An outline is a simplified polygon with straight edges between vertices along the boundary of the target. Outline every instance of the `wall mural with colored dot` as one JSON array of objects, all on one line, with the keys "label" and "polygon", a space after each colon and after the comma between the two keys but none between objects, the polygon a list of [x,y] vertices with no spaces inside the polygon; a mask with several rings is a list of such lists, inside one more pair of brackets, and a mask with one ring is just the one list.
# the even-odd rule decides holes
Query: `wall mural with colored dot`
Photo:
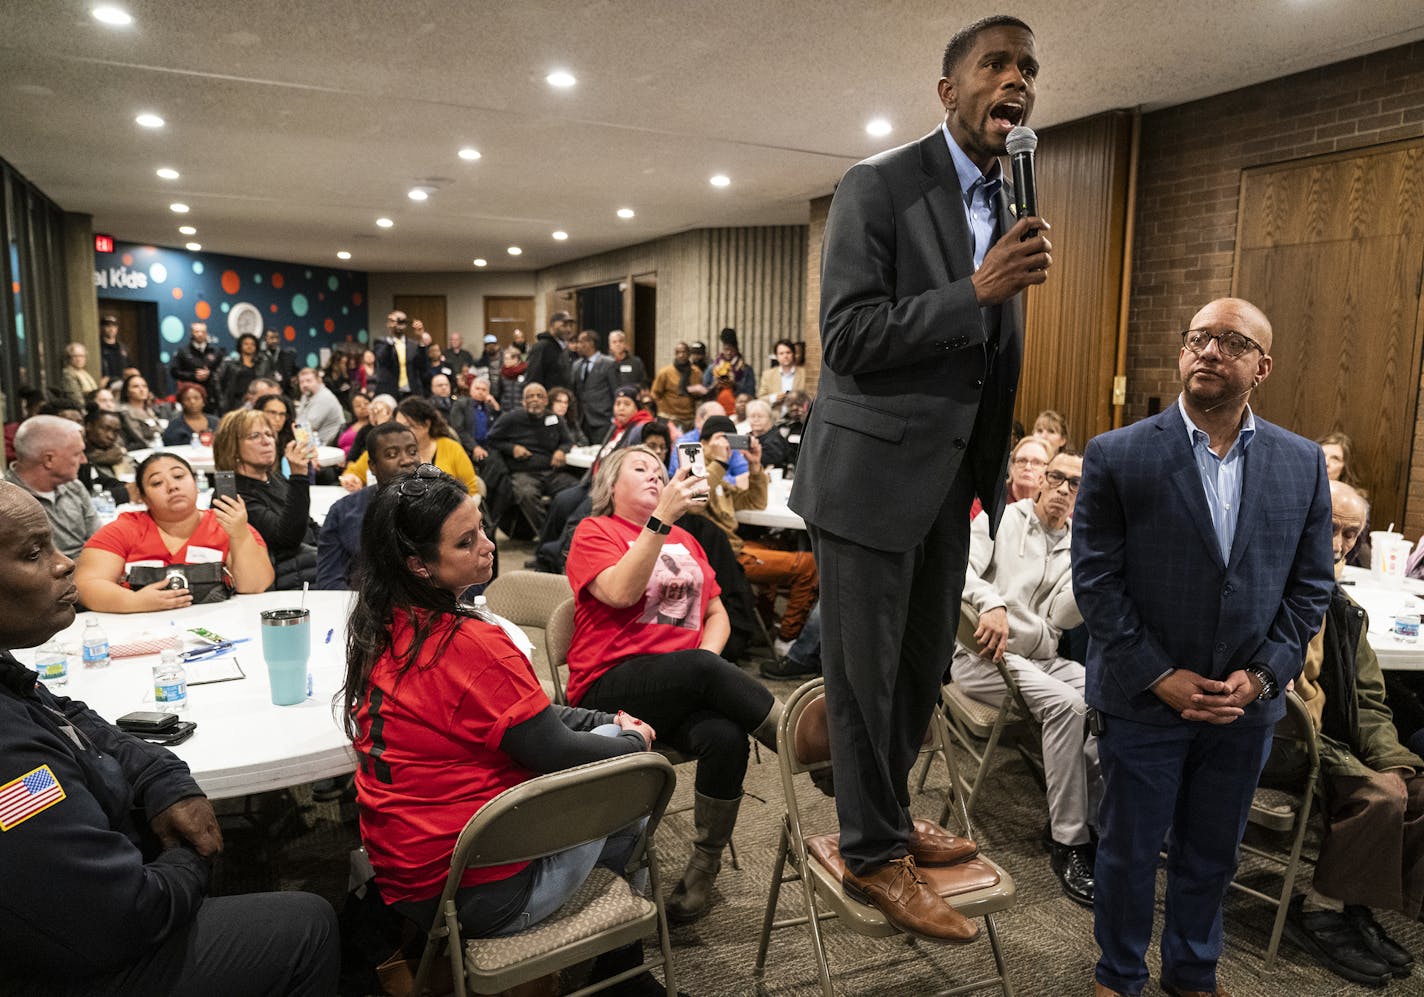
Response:
[{"label": "wall mural with colored dot", "polygon": [[168,365],[176,348],[187,341],[190,322],[206,321],[211,339],[227,352],[235,351],[237,337],[248,331],[260,336],[265,328],[277,329],[282,335],[284,348],[294,350],[299,365],[320,367],[324,351],[345,344],[364,344],[367,340],[367,275],[363,272],[334,269],[119,242],[112,253],[95,253],[94,284],[98,297],[157,303],[161,363]]}]

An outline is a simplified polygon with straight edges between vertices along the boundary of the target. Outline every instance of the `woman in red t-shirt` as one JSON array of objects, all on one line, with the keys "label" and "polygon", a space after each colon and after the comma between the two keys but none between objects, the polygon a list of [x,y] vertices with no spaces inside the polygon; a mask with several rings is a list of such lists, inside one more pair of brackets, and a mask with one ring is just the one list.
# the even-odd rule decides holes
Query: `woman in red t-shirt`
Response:
[{"label": "woman in red t-shirt", "polygon": [[125,580],[130,567],[141,564],[171,565],[225,563],[237,593],[262,593],[272,584],[274,573],[262,539],[248,522],[246,507],[241,498],[216,498],[208,511],[197,509],[197,484],[190,465],[183,458],[162,451],[152,454],[139,465],[135,477],[146,511],[124,513],[91,536],[79,558],[75,578],[82,604],[91,611],[114,613],[167,611],[192,604],[192,592],[187,588],[170,588],[168,578],[133,590]]},{"label": "woman in red t-shirt", "polygon": [[714,574],[698,541],[672,523],[697,502],[706,502],[707,480],[691,476],[686,463],[668,483],[665,466],[649,448],[639,445],[615,451],[603,459],[592,487],[592,512],[576,529],[565,569],[576,598],[575,631],[569,654],[568,700],[593,709],[620,704],[659,728],[666,743],[698,758],[694,798],[695,846],[689,865],[667,904],[668,916],[685,922],[701,916],[710,904],[711,889],[738,814],[748,757],[748,733],[773,749],[781,705],[758,681],[719,656],[731,630]]},{"label": "woman in red t-shirt", "polygon": [[[649,748],[653,729],[633,717],[551,705],[523,654],[490,616],[458,601],[467,588],[490,580],[495,547],[482,528],[479,502],[459,482],[428,463],[380,488],[363,521],[358,575],[362,580],[348,625],[347,672],[342,694],[349,732],[360,760],[356,777],[361,833],[384,899],[427,928],[447,876],[455,841],[468,821],[488,800],[536,775]],[[622,872],[642,829],[635,825],[614,836],[532,862],[466,870],[456,900],[463,929],[475,936],[509,935],[547,918],[580,886],[597,863]]]}]

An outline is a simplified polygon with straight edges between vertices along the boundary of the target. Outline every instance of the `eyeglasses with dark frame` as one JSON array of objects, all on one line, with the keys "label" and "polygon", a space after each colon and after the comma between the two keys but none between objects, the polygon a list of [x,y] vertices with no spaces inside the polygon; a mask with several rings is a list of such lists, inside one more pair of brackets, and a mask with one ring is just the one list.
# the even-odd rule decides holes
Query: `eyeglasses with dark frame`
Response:
[{"label": "eyeglasses with dark frame", "polygon": [[1056,490],[1066,482],[1071,492],[1077,493],[1081,484],[1081,476],[1070,477],[1057,470],[1051,470],[1045,471],[1045,482],[1051,490]]},{"label": "eyeglasses with dark frame", "polygon": [[404,497],[418,497],[424,495],[428,489],[430,481],[446,477],[445,473],[435,465],[431,463],[423,463],[418,466],[398,484],[398,494]]},{"label": "eyeglasses with dark frame", "polygon": [[1266,351],[1258,342],[1239,332],[1232,330],[1215,333],[1206,329],[1189,329],[1182,332],[1183,346],[1198,356],[1206,350],[1211,341],[1215,340],[1221,355],[1229,359],[1237,359],[1249,349],[1256,349],[1264,355]]}]

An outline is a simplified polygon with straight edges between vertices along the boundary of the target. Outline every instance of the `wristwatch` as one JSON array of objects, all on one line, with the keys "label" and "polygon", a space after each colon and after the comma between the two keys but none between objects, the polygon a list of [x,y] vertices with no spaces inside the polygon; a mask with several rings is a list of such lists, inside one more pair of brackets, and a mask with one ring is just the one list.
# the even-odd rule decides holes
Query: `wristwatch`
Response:
[{"label": "wristwatch", "polygon": [[672,527],[671,524],[665,523],[655,516],[649,516],[645,524],[645,529],[649,530],[660,535],[666,535],[670,533]]},{"label": "wristwatch", "polygon": [[1261,683],[1262,687],[1258,699],[1265,701],[1273,699],[1277,696],[1279,690],[1276,682],[1272,674],[1264,668],[1259,666],[1255,666],[1244,669],[1247,673],[1256,677]]}]

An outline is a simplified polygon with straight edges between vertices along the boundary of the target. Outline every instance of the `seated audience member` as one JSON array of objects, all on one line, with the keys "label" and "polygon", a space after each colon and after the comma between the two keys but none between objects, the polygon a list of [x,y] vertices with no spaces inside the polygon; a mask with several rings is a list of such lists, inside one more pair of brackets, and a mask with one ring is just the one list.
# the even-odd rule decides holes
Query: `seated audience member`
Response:
[{"label": "seated audience member", "polygon": [[82,343],[72,342],[66,347],[64,365],[61,372],[61,392],[82,411],[88,394],[99,387],[93,376],[87,369],[87,349]]},{"label": "seated audience member", "polygon": [[144,449],[151,448],[161,443],[161,429],[146,380],[141,374],[133,373],[124,379],[120,395],[119,415],[121,420],[125,444],[128,449]]},{"label": "seated audience member", "polygon": [[[247,520],[246,506],[241,498],[214,498],[213,507],[205,512],[197,508],[197,485],[190,465],[175,454],[160,452],[151,455],[137,468],[137,488],[147,510],[123,513],[93,534],[79,557],[75,580],[83,604],[93,611],[115,613],[169,611],[200,602],[221,601],[234,592],[246,594],[266,591],[275,577],[262,538]],[[170,574],[183,573],[188,586],[172,588]]]},{"label": "seated audience member", "polygon": [[738,814],[749,751],[748,733],[773,749],[780,704],[764,686],[719,656],[730,630],[715,578],[698,542],[672,523],[707,494],[708,483],[681,471],[668,483],[662,462],[645,446],[620,449],[605,459],[594,479],[592,515],[579,524],[569,553],[567,572],[576,600],[574,637],[569,652],[568,701],[594,709],[626,709],[655,726],[665,743],[697,757],[694,800],[695,848],[683,877],[667,901],[668,917],[684,922],[700,917],[711,903],[711,891]]},{"label": "seated audience member", "polygon": [[332,445],[340,432],[344,418],[341,403],[333,392],[324,384],[318,371],[311,367],[304,367],[297,373],[298,396],[295,420],[309,425],[319,445]]},{"label": "seated audience member", "polygon": [[274,590],[295,590],[316,578],[316,527],[310,518],[310,480],[308,469],[315,456],[315,445],[305,446],[294,440],[287,444],[284,457],[289,472],[281,474],[275,436],[262,412],[240,410],[225,414],[214,438],[213,453],[215,469],[235,472],[237,490],[246,506],[249,523],[263,539],[276,576]]},{"label": "seated audience member", "polygon": [[88,490],[77,479],[85,458],[83,431],[71,421],[52,415],[38,415],[22,422],[15,436],[16,459],[4,473],[5,480],[22,488],[37,499],[51,525],[55,545],[66,557],[77,557],[84,544],[100,527]]},{"label": "seated audience member", "polygon": [[[358,755],[356,782],[361,832],[383,898],[417,924],[428,928],[446,879],[455,842],[468,820],[496,795],[534,776],[650,748],[655,731],[631,715],[552,705],[535,679],[528,660],[496,622],[459,600],[464,591],[491,579],[494,546],[482,528],[480,507],[463,485],[429,465],[421,465],[414,473],[398,476],[375,494],[363,524],[358,571],[360,586],[348,628],[347,671],[342,693],[348,732]],[[468,870],[455,900],[462,930],[479,937],[510,935],[539,923],[558,910],[598,864],[622,874],[642,829],[638,824],[596,842],[527,863]],[[595,977],[605,977],[642,961],[637,943],[596,965]],[[652,977],[640,977],[635,993],[651,992]]]},{"label": "seated audience member", "polygon": [[[665,466],[671,453],[674,429],[667,421],[656,419],[648,422],[634,425],[626,435],[624,446],[644,445],[662,458]],[[641,407],[639,411],[647,411]]]},{"label": "seated audience member", "polygon": [[499,368],[499,378],[496,398],[500,411],[508,413],[520,408],[523,403],[522,399],[528,376],[528,364],[519,348],[512,344],[504,350],[502,363]]},{"label": "seated audience member", "polygon": [[376,481],[375,486],[362,488],[342,498],[332,505],[321,526],[318,540],[316,589],[357,588],[353,574],[358,560],[362,522],[365,512],[378,491],[398,475],[412,471],[420,462],[416,438],[407,426],[393,420],[372,429],[367,438],[369,468]]},{"label": "seated audience member", "polygon": [[803,680],[822,674],[821,651],[821,605],[818,601],[809,615],[800,635],[791,645],[785,654],[763,662],[759,667],[759,673],[764,678],[774,680]]},{"label": "seated audience member", "polygon": [[[426,399],[416,396],[408,396],[398,404],[394,418],[397,422],[408,427],[417,440],[420,463],[430,463],[463,483],[471,496],[479,492],[479,483],[470,458],[439,411]],[[349,465],[341,478],[341,484],[349,491],[356,491],[365,486],[369,464],[369,453],[363,453]]]},{"label": "seated audience member", "polygon": [[249,401],[248,392],[252,382],[261,373],[257,357],[258,349],[258,339],[253,333],[243,333],[237,337],[235,353],[224,360],[218,371],[217,379],[220,403],[224,412],[234,410],[243,406],[245,401]]},{"label": "seated audience member", "polygon": [[491,387],[489,379],[482,375],[475,375],[470,381],[467,396],[456,399],[452,404],[449,421],[477,465],[485,459],[489,452],[488,435],[499,415],[499,407],[490,394]]},{"label": "seated audience member", "polygon": [[464,376],[468,368],[474,365],[475,361],[470,352],[463,349],[463,338],[460,332],[452,330],[447,334],[447,347],[442,351],[441,366],[448,367],[451,372],[450,382],[453,390],[455,386],[464,384]]},{"label": "seated audience member", "polygon": [[564,423],[575,446],[586,445],[589,441],[582,427],[582,416],[581,407],[571,389],[556,386],[548,391],[548,409]]},{"label": "seated audience member", "polygon": [[349,454],[358,433],[372,425],[369,420],[369,407],[372,396],[363,390],[352,393],[350,406],[352,418],[350,422],[343,426],[334,444],[345,453]]},{"label": "seated audience member", "polygon": [[792,391],[804,392],[806,388],[805,368],[796,363],[794,346],[787,338],[776,341],[774,349],[776,361],[775,365],[762,371],[759,378],[756,395],[774,408],[779,408],[784,402],[785,395]]},{"label": "seated audience member", "polygon": [[755,399],[747,394],[740,393],[735,396],[734,410],[731,415],[738,433],[746,435],[749,431],[746,408],[749,402]]},{"label": "seated audience member", "polygon": [[512,411],[506,408],[490,433],[489,440],[495,450],[501,454],[510,473],[514,501],[537,537],[542,527],[545,516],[542,500],[576,484],[578,479],[566,470],[566,456],[573,443],[569,430],[561,418],[548,410],[548,394],[537,382],[525,386],[521,408]]},{"label": "seated audience member", "polygon": [[1068,443],[1066,419],[1062,414],[1054,410],[1044,410],[1039,413],[1035,420],[1032,434],[1048,443],[1051,447],[1050,455],[1055,454],[1066,447]]},{"label": "seated audience member", "polygon": [[[1355,489],[1363,500],[1368,501],[1368,493],[1359,479],[1355,466],[1352,439],[1344,432],[1333,432],[1317,440],[1325,456],[1328,478],[1333,481],[1341,481]],[[1357,541],[1347,555],[1346,564],[1370,569],[1372,563],[1372,552],[1370,536],[1371,525],[1367,519]]]},{"label": "seated audience member", "polygon": [[[697,407],[693,428],[679,437],[677,442],[682,443],[701,442],[703,433],[703,426],[707,419],[725,415],[719,402],[707,401]],[[745,455],[740,451],[732,451],[728,471],[728,476],[736,487],[741,488],[747,487],[748,464]],[[669,464],[669,473],[674,475],[681,463],[681,457],[675,446]],[[734,432],[734,427],[727,432]]]},{"label": "seated audience member", "polygon": [[608,354],[614,362],[615,381],[618,386],[632,385],[645,389],[650,383],[643,363],[640,358],[629,351],[625,333],[621,330],[611,330],[607,338]]},{"label": "seated audience member", "polygon": [[[1366,613],[1337,584],[1321,629],[1308,645],[1303,670],[1293,685],[1314,721],[1319,749],[1321,810],[1325,826],[1310,892],[1293,897],[1286,922],[1285,936],[1344,978],[1375,987],[1410,973],[1414,958],[1374,919],[1370,908],[1388,908],[1418,920],[1424,900],[1424,839],[1418,831],[1424,818],[1424,760],[1400,744],[1386,699],[1383,674],[1368,638]],[[1368,509],[1357,491],[1341,480],[1331,481],[1333,549],[1338,577],[1363,529]],[[1264,785],[1300,786],[1310,762],[1300,743],[1276,738],[1262,780]]]},{"label": "seated audience member", "polygon": [[8,805],[0,841],[0,873],[6,888],[0,906],[0,946],[5,994],[56,997],[84,994],[146,995],[232,992],[236,988],[251,994],[332,995],[341,970],[337,920],[326,900],[300,891],[207,898],[211,861],[223,848],[222,834],[211,806],[181,758],[110,725],[81,702],[54,696],[11,651],[41,645],[75,620],[74,563],[54,546],[45,516],[35,501],[17,487],[0,486],[0,689],[0,783],[13,786],[24,780],[43,793]]},{"label": "seated audience member", "polygon": [[264,376],[259,376],[252,379],[243,397],[242,408],[256,408],[257,400],[269,394],[281,394],[281,388],[277,380]]},{"label": "seated audience member", "polygon": [[615,450],[630,444],[630,432],[637,427],[642,426],[653,421],[653,415],[637,407],[636,400],[638,390],[636,385],[622,385],[615,390],[612,405],[612,421],[602,441],[592,469],[595,474],[600,461]]},{"label": "seated audience member", "polygon": [[674,347],[674,361],[660,369],[654,377],[649,392],[654,400],[658,417],[672,422],[685,429],[693,422],[697,400],[696,393],[705,391],[701,384],[702,369],[691,362],[690,348],[686,342],[677,342]]},{"label": "seated audience member", "polygon": [[429,386],[429,401],[444,415],[448,417],[452,404],[452,385],[450,376],[438,369],[431,376]]},{"label": "seated audience member", "polygon": [[358,429],[351,444],[347,449],[348,462],[356,460],[366,452],[365,440],[368,429],[394,419],[397,403],[393,395],[385,394],[377,394],[371,398],[367,411],[367,424]]},{"label": "seated audience member", "polygon": [[291,401],[284,394],[275,393],[259,396],[254,402],[253,409],[263,414],[275,436],[278,455],[284,455],[288,444],[295,438],[293,429],[294,415],[294,408]]},{"label": "seated audience member", "polygon": [[377,375],[376,357],[374,351],[368,349],[361,352],[360,362],[352,372],[353,382],[360,390],[373,393],[376,387]]},{"label": "seated audience member", "polygon": [[774,653],[779,657],[786,655],[791,645],[798,637],[817,598],[818,574],[813,554],[808,551],[785,551],[743,538],[738,534],[737,509],[765,509],[767,502],[767,478],[761,466],[759,444],[753,436],[746,457],[750,468],[746,489],[724,486],[732,451],[725,438],[732,430],[731,420],[725,416],[713,416],[704,423],[704,457],[710,494],[706,504],[693,510],[715,523],[725,534],[749,582],[775,589],[787,587],[787,605],[774,640]]},{"label": "seated audience member", "polygon": [[788,448],[785,437],[774,426],[772,409],[769,403],[762,399],[753,399],[747,407],[748,432],[758,440],[762,450],[763,467],[781,467],[787,463]]},{"label": "seated audience member", "polygon": [[801,391],[793,391],[786,394],[784,401],[784,414],[774,427],[775,434],[781,438],[784,455],[782,466],[792,471],[799,458],[799,454],[807,413],[811,404],[811,395]]},{"label": "seated audience member", "polygon": [[37,406],[35,415],[41,414],[54,416],[64,419],[82,427],[83,423],[83,408],[76,405],[66,397],[49,399]]},{"label": "seated audience member", "polygon": [[131,464],[126,451],[119,441],[122,433],[120,420],[117,413],[92,405],[85,412],[83,426],[86,462],[80,465],[78,479],[91,495],[96,484],[110,493],[117,505],[137,500],[137,488],[132,484],[120,480],[119,475],[130,470]]},{"label": "seated audience member", "polygon": [[1084,906],[1092,907],[1094,888],[1091,831],[1101,790],[1095,738],[1086,737],[1085,669],[1082,664],[1059,656],[1058,645],[1063,632],[1083,622],[1073,597],[1070,557],[1071,516],[1082,471],[1082,457],[1059,453],[1048,466],[1036,498],[1019,500],[1005,508],[996,536],[990,538],[988,516],[982,512],[973,520],[963,599],[964,613],[977,621],[973,646],[957,645],[952,664],[952,678],[967,694],[997,707],[1007,689],[994,661],[1003,661],[1036,720],[1042,725],[1042,746],[1049,818],[1044,844],[1050,851],[1052,867],[1066,896]]},{"label": "seated audience member", "polygon": [[1024,436],[1010,453],[1008,485],[1005,499],[1006,505],[1036,497],[1041,487],[1045,471],[1054,452],[1051,445],[1038,436]]},{"label": "seated audience member", "polygon": [[482,353],[472,361],[466,373],[472,378],[483,376],[489,380],[492,385],[498,383],[499,373],[503,360],[503,352],[498,344],[498,337],[492,334],[487,334],[483,337],[482,346]]},{"label": "seated audience member", "polygon": [[343,412],[350,409],[355,388],[350,373],[352,356],[345,348],[339,348],[332,351],[326,369],[322,374],[322,382],[335,398]]},{"label": "seated audience member", "polygon": [[218,423],[217,417],[204,411],[207,401],[205,388],[189,381],[179,388],[176,397],[181,413],[169,422],[161,437],[164,446],[188,445],[194,436],[215,431]]},{"label": "seated audience member", "polygon": [[107,411],[117,412],[117,403],[113,391],[106,387],[101,386],[94,391],[87,394],[85,398],[86,408],[90,404]]}]

